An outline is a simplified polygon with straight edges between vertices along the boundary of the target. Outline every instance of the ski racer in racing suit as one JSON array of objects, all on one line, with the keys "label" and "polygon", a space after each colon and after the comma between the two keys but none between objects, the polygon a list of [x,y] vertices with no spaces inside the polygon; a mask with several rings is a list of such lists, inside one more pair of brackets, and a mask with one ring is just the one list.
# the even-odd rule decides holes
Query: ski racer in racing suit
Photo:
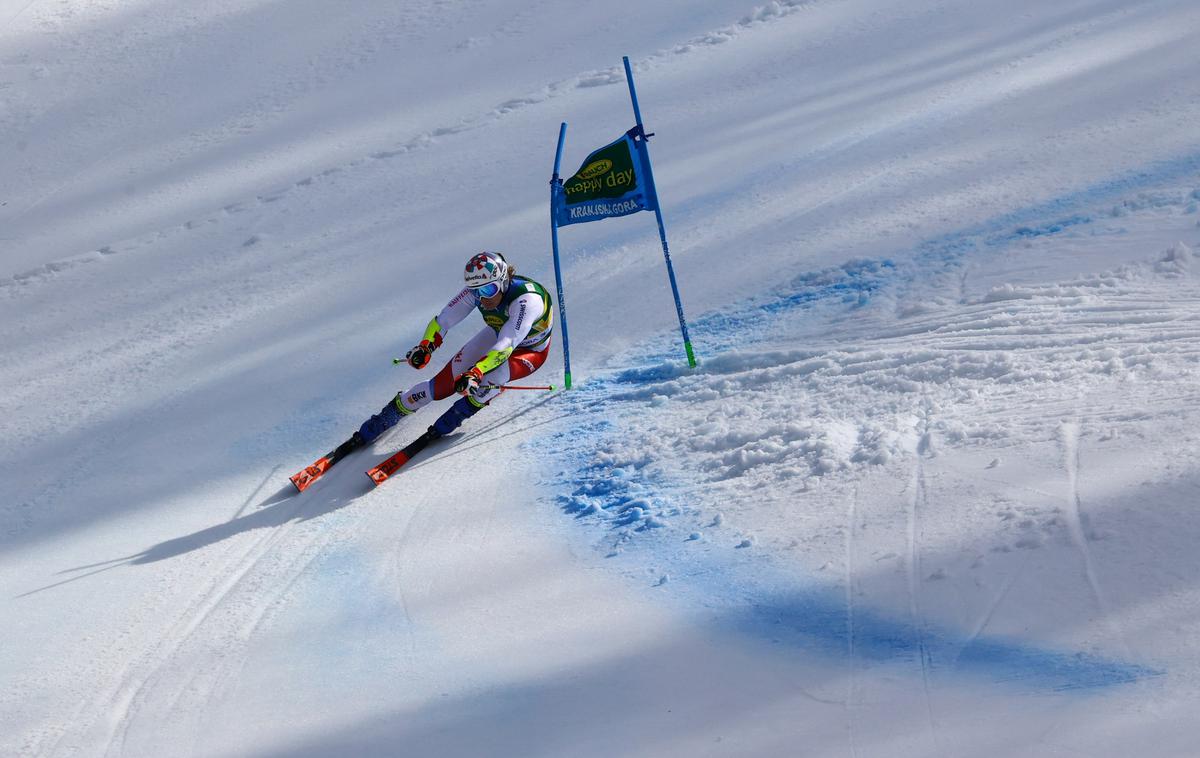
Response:
[{"label": "ski racer in racing suit", "polygon": [[442,344],[445,333],[461,322],[474,310],[479,311],[486,323],[432,379],[420,382],[400,393],[379,412],[363,423],[356,435],[361,445],[371,443],[405,416],[413,414],[431,402],[449,397],[456,392],[463,395],[435,421],[432,428],[444,437],[502,393],[501,385],[530,375],[544,363],[549,351],[553,322],[550,295],[541,284],[517,274],[501,253],[485,251],[473,256],[466,265],[464,273],[465,287],[430,321],[420,342],[406,354],[407,363],[419,370],[427,366],[434,351]]}]

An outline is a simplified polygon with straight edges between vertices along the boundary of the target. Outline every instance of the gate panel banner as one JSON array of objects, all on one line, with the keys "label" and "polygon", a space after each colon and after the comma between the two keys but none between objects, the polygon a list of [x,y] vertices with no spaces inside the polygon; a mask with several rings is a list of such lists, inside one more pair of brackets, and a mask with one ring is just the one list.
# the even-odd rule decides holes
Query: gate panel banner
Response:
[{"label": "gate panel banner", "polygon": [[655,211],[653,195],[647,188],[646,154],[641,140],[634,139],[635,129],[613,142],[591,153],[574,175],[564,181],[562,191],[556,195],[555,219],[558,226],[580,223],[627,215],[644,210]]}]

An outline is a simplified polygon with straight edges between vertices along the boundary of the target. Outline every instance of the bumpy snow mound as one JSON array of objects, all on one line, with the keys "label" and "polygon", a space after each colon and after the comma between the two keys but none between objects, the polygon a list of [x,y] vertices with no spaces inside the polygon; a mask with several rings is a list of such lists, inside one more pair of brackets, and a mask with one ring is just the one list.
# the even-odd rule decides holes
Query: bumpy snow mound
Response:
[{"label": "bumpy snow mound", "polygon": [[[773,299],[756,301],[697,319],[698,344],[739,345],[737,349],[705,355],[700,369],[691,372],[677,360],[618,371],[567,398],[578,418],[576,429],[548,440],[547,447],[576,468],[558,485],[572,490],[559,498],[567,512],[599,518],[618,530],[642,531],[673,521],[679,531],[691,533],[733,503],[749,522],[757,509],[802,499],[822,478],[863,476],[865,470],[948,446],[993,448],[1051,432],[1060,421],[1062,403],[1102,387],[1135,389],[1140,394],[1160,380],[1165,386],[1196,370],[1198,327],[1193,307],[1200,295],[1192,284],[1164,295],[1165,281],[1187,271],[1193,254],[1180,242],[1159,261],[1136,262],[1057,283],[995,285],[982,296],[939,305],[925,297],[921,309],[895,302],[893,291],[914,286],[894,264],[863,261],[800,276]],[[844,317],[865,325],[849,340],[844,333],[825,340],[803,338],[806,346],[780,350],[791,323],[803,334],[803,325],[814,308],[843,309]],[[895,309],[908,315],[897,323],[882,320]],[[772,349],[754,350],[770,333]]]},{"label": "bumpy snow mound", "polygon": [[1194,252],[1191,247],[1180,241],[1165,252],[1162,257],[1156,264],[1156,271],[1168,275],[1181,276],[1190,274],[1193,270]]}]

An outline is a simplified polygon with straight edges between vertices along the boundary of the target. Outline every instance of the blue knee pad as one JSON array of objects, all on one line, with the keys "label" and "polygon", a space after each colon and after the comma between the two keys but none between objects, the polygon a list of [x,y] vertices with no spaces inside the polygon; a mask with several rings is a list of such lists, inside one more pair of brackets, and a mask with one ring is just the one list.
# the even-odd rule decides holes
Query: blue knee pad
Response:
[{"label": "blue knee pad", "polygon": [[387,404],[382,410],[363,423],[358,432],[367,443],[371,443],[387,430],[394,426],[402,416],[394,401]]},{"label": "blue knee pad", "polygon": [[440,436],[446,436],[454,431],[467,419],[479,411],[482,406],[478,406],[471,402],[468,397],[463,397],[458,400],[435,421],[432,427]]}]

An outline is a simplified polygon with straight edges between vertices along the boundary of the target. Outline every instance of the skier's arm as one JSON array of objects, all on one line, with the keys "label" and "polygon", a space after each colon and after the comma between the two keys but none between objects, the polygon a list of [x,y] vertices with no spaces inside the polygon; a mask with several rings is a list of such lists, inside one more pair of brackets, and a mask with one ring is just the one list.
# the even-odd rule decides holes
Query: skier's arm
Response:
[{"label": "skier's arm", "polygon": [[428,323],[423,339],[434,341],[434,335],[444,335],[453,327],[462,321],[474,310],[475,304],[474,296],[465,288],[450,300],[440,313]]},{"label": "skier's arm", "polygon": [[508,310],[509,318],[500,331],[496,342],[488,352],[475,366],[484,375],[506,362],[518,344],[527,336],[535,322],[542,317],[544,308],[542,299],[534,292],[524,294],[512,301]]},{"label": "skier's arm", "polygon": [[444,334],[469,315],[474,306],[474,298],[465,287],[428,323],[421,342],[409,351],[406,357],[410,365],[419,369],[427,365],[433,353],[442,343]]}]

